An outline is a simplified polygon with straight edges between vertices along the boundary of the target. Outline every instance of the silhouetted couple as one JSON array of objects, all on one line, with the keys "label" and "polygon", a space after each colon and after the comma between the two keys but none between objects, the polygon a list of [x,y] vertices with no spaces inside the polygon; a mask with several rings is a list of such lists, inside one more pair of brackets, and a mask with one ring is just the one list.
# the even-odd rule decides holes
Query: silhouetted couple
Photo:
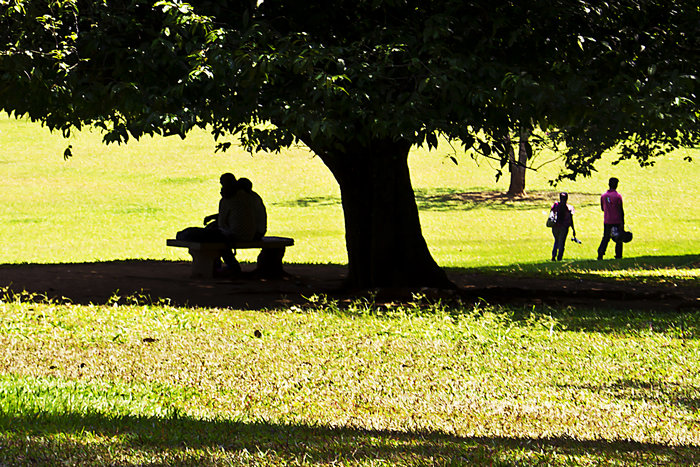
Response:
[{"label": "silhouetted couple", "polygon": [[219,202],[219,209],[217,213],[204,217],[204,223],[208,228],[216,229],[230,241],[249,241],[258,240],[264,236],[267,226],[267,216],[264,204],[260,196],[252,190],[252,182],[246,178],[236,179],[232,173],[225,173],[220,176],[221,190],[221,198]]},{"label": "silhouetted couple", "polygon": [[204,228],[190,228],[178,233],[178,238],[183,240],[218,243],[226,243],[230,247],[223,252],[221,257],[226,265],[227,272],[234,273],[240,272],[240,266],[235,257],[233,250],[237,242],[255,241],[261,239],[267,231],[267,215],[265,206],[260,196],[252,190],[252,182],[246,178],[237,179],[232,173],[225,173],[220,176],[221,196],[217,213],[209,215],[204,218]]}]

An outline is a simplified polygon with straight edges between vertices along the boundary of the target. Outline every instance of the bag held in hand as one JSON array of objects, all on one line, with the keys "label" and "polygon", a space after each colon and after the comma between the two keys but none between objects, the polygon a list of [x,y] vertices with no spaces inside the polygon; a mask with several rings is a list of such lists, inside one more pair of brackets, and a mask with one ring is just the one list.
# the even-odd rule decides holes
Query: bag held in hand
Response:
[{"label": "bag held in hand", "polygon": [[633,236],[632,232],[621,230],[623,229],[616,227],[618,226],[613,226],[611,230],[611,238],[614,242],[618,243],[622,242],[623,243],[628,243],[632,240]]}]

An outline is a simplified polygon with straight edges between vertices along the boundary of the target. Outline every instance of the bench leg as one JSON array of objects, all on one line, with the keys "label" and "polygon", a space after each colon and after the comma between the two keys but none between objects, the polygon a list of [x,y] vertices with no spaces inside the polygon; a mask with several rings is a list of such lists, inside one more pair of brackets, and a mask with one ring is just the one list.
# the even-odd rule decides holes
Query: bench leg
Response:
[{"label": "bench leg", "polygon": [[279,278],[285,275],[282,265],[282,260],[284,256],[286,248],[282,247],[280,248],[263,248],[257,258],[257,264],[256,273],[265,278]]},{"label": "bench leg", "polygon": [[198,250],[188,249],[192,259],[192,278],[212,278],[217,264],[221,255],[221,252],[214,250]]}]

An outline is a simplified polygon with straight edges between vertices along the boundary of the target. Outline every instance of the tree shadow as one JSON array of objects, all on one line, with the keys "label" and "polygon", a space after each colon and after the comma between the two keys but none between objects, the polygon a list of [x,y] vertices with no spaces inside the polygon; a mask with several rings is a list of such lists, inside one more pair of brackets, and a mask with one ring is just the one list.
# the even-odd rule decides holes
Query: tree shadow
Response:
[{"label": "tree shadow", "polygon": [[[0,292],[35,294],[40,301],[45,298],[73,304],[116,304],[135,297],[147,305],[149,296],[156,305],[162,298],[174,306],[219,307],[256,310],[309,304],[307,297],[321,294],[351,300],[360,296],[361,291],[349,291],[342,288],[348,266],[336,264],[284,264],[288,275],[274,280],[259,278],[220,278],[204,280],[191,278],[191,263],[187,261],[141,260],[120,260],[87,263],[31,264],[0,264]],[[517,307],[523,305],[546,305],[573,329],[589,329],[593,331],[624,325],[617,322],[626,317],[640,330],[651,325],[656,329],[682,328],[697,337],[697,321],[686,319],[687,313],[698,309],[700,292],[697,282],[653,284],[630,280],[603,279],[579,271],[594,267],[646,269],[652,270],[661,267],[697,267],[700,256],[696,255],[632,258],[620,261],[599,262],[573,261],[569,266],[557,263],[447,269],[448,275],[460,288],[456,291],[431,291],[427,293],[432,299],[450,303],[461,300],[456,306],[467,307],[474,303],[483,301]],[[412,302],[415,290],[405,288],[394,290],[390,288],[379,291],[366,291],[388,301]],[[654,319],[638,317],[632,309],[654,309]],[[254,270],[255,264],[243,263],[244,271]],[[579,311],[575,315],[566,310],[573,306]],[[677,313],[668,316],[664,312]]]},{"label": "tree shadow", "polygon": [[662,403],[682,407],[691,412],[697,412],[700,408],[700,398],[694,396],[700,392],[700,388],[686,384],[682,385],[666,381],[651,382],[634,379],[620,379],[610,384],[602,385],[559,385],[562,387],[595,392],[597,394],[608,396],[614,399],[628,399],[651,403]]},{"label": "tree shadow", "polygon": [[45,221],[44,219],[36,218],[17,218],[13,219],[9,219],[5,224],[12,225],[36,224],[39,224]]},{"label": "tree shadow", "polygon": [[[134,453],[145,451],[149,453],[201,450],[206,453],[221,453],[232,456],[251,453],[264,453],[265,459],[285,463],[325,464],[336,462],[407,463],[424,465],[428,463],[471,465],[521,465],[520,455],[530,453],[544,459],[560,456],[599,456],[611,463],[625,463],[643,458],[675,465],[688,464],[700,461],[700,450],[694,445],[669,446],[664,444],[604,439],[583,440],[563,435],[546,437],[455,436],[436,431],[403,432],[386,430],[369,430],[347,427],[259,422],[210,421],[177,415],[165,418],[128,416],[112,417],[97,413],[87,415],[70,412],[58,415],[42,413],[22,415],[0,414],[0,429],[11,442],[4,455],[10,454],[9,449],[32,456],[33,464],[49,458],[56,463],[77,458],[100,458],[108,462],[111,456],[120,456],[119,451]],[[109,438],[109,442],[76,442],[82,432]],[[47,436],[56,440],[54,445],[46,440]]]},{"label": "tree shadow", "polygon": [[346,276],[347,266],[334,264],[304,264],[284,263],[287,274],[279,278],[269,279],[255,274],[256,263],[241,262],[243,273],[236,277],[198,278],[191,277],[191,261],[143,260],[116,260],[97,262],[41,264],[0,264],[0,301],[6,294],[10,300],[32,301],[87,305],[94,304],[168,304],[174,306],[232,308],[238,309],[261,310],[279,308],[308,303],[306,296],[337,292]]},{"label": "tree shadow", "polygon": [[700,318],[695,310],[683,312],[668,310],[641,312],[637,310],[624,310],[614,309],[608,310],[602,308],[588,308],[552,309],[543,313],[556,319],[560,328],[574,332],[627,334],[636,333],[655,333],[666,334],[684,340],[695,340],[700,339]]},{"label": "tree shadow", "polygon": [[[445,211],[468,211],[478,209],[516,211],[539,210],[544,208],[548,209],[558,199],[559,191],[532,191],[523,196],[511,197],[502,192],[485,190],[466,192],[451,188],[435,188],[433,189],[416,189],[415,193],[418,206],[420,210]],[[580,192],[569,192],[569,199],[571,204],[579,207],[598,206],[600,194]]]},{"label": "tree shadow", "polygon": [[[545,262],[521,265],[482,267],[477,269],[450,268],[451,275],[462,275],[468,284],[470,274],[483,286],[464,289],[468,297],[480,297],[487,303],[508,305],[510,310],[514,310],[513,319],[525,321],[534,316],[555,318],[560,329],[588,332],[657,332],[670,334],[682,339],[700,339],[700,284],[694,276],[682,279],[635,276],[641,271],[675,270],[684,268],[693,269],[700,267],[700,255],[689,255],[645,256],[610,261],[582,260],[559,263]],[[629,276],[602,277],[599,271],[633,271]]]},{"label": "tree shadow", "polygon": [[[420,210],[443,211],[468,211],[478,209],[484,209],[514,211],[538,210],[544,207],[548,209],[558,199],[559,191],[532,191],[523,196],[515,197],[508,197],[505,193],[487,190],[466,192],[455,188],[437,188],[423,189],[419,188],[414,190],[417,205]],[[284,207],[314,207],[339,205],[343,202],[339,196],[314,196],[312,197],[302,197],[297,199],[274,203],[275,206]],[[579,208],[599,205],[600,193],[570,192],[569,199],[572,204]]]},{"label": "tree shadow", "polygon": [[297,207],[310,207],[333,206],[342,204],[339,196],[316,196],[314,197],[304,197],[294,200],[272,203],[274,206],[294,208]]},{"label": "tree shadow", "polygon": [[[584,271],[614,271],[633,270],[638,271],[643,270],[647,271],[669,269],[693,269],[700,268],[700,254],[689,254],[680,255],[649,255],[630,257],[619,259],[608,259],[600,261],[595,259],[571,260],[565,259],[561,262],[542,261],[537,263],[500,265],[496,266],[486,266],[470,269],[488,273],[530,274],[547,273],[555,273],[560,277],[565,277],[569,274],[579,277],[586,275]],[[616,278],[617,282],[635,283],[634,276]],[[469,268],[451,268],[455,270],[469,270]]]}]

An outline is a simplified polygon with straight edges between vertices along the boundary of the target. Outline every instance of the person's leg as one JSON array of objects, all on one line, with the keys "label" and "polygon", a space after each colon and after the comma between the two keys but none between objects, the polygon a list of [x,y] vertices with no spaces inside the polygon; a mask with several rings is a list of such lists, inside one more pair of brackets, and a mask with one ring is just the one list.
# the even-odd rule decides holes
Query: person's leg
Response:
[{"label": "person's leg", "polygon": [[241,268],[239,263],[235,257],[235,255],[230,247],[222,252],[222,259],[228,268],[231,273],[237,273],[241,272]]},{"label": "person's leg", "polygon": [[557,260],[560,261],[563,259],[563,256],[565,248],[569,228],[567,226],[566,228],[562,228],[558,236],[558,251]]},{"label": "person's leg", "polygon": [[241,268],[239,263],[236,258],[231,247],[235,242],[235,238],[228,237],[221,233],[222,241],[228,244],[228,248],[223,251],[221,257],[224,262],[228,268],[229,272],[236,274],[241,272]]},{"label": "person's leg", "polygon": [[602,259],[606,251],[608,244],[610,240],[611,230],[614,225],[608,224],[604,224],[604,230],[602,239],[598,249],[598,260]]},{"label": "person's leg", "polygon": [[[621,241],[615,243],[615,258],[617,259],[621,259],[623,255],[623,244],[625,244]],[[623,231],[622,226],[623,225],[617,225],[620,230],[621,233]]]},{"label": "person's leg", "polygon": [[554,241],[552,251],[551,260],[554,261],[556,260],[557,251],[558,247],[558,243],[557,230],[554,226],[552,229],[552,233],[554,238]]}]

